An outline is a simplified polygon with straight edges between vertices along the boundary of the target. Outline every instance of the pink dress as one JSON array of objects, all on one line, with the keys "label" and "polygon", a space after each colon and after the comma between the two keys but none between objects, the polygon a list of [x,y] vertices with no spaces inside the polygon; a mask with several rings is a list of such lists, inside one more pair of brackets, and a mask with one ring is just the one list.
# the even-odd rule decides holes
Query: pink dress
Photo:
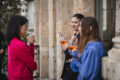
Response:
[{"label": "pink dress", "polygon": [[13,38],[11,41],[9,46],[8,47],[8,79],[11,80],[33,80],[33,74],[32,70],[33,72],[37,67],[37,65],[35,61],[34,60],[34,45],[32,44],[31,43],[29,47],[22,41],[16,38]]}]

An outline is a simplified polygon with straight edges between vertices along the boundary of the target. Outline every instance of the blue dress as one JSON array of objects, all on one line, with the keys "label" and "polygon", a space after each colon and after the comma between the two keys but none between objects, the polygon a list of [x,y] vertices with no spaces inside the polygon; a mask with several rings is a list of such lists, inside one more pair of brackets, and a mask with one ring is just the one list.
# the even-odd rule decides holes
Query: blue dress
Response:
[{"label": "blue dress", "polygon": [[101,42],[93,41],[94,42],[89,42],[86,46],[82,54],[81,55],[80,60],[79,60],[75,58],[73,58],[73,60],[71,62],[70,66],[72,70],[76,70],[77,71],[78,69],[79,73],[77,79],[78,80],[101,80],[101,74],[100,76],[101,66],[101,59],[105,54],[105,50],[103,44]]}]

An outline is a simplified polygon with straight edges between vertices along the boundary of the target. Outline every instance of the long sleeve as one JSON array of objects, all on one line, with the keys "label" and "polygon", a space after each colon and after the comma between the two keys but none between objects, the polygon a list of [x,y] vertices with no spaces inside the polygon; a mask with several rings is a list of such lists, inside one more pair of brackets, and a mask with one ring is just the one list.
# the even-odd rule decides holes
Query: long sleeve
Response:
[{"label": "long sleeve", "polygon": [[97,56],[96,54],[99,53],[94,51],[95,50],[89,50],[88,54],[85,56],[88,58],[84,58],[83,62],[82,65],[83,63],[81,70],[80,68],[81,73],[80,71],[81,77],[82,79],[95,80],[97,80],[97,77],[99,76],[95,75],[99,73],[100,64],[100,60]]},{"label": "long sleeve", "polygon": [[73,56],[72,57],[72,52],[70,52],[68,48],[64,51],[65,57],[66,61],[67,60],[72,58]]},{"label": "long sleeve", "polygon": [[100,60],[96,54],[100,52],[98,52],[92,49],[89,49],[85,52],[87,53],[83,53],[84,55],[83,57],[82,55],[80,61],[76,60],[78,59],[73,59],[71,63],[75,64],[78,69],[79,69],[79,73],[78,80],[100,80],[96,78],[98,78],[98,75],[97,74],[99,73],[100,65],[101,64]]},{"label": "long sleeve", "polygon": [[[24,45],[20,45],[17,47],[15,52],[18,54],[16,55],[18,58],[19,59],[26,65],[27,65],[28,68],[32,71],[36,69],[37,67],[37,65],[35,61],[34,62],[33,54],[31,54],[31,51],[33,53],[33,46],[32,44],[30,48],[28,48],[26,44],[22,44]],[[31,49],[32,47],[32,50],[29,49]]]},{"label": "long sleeve", "polygon": [[78,59],[77,58],[73,58],[70,64],[70,66],[73,72],[79,72],[80,66],[81,65]]},{"label": "long sleeve", "polygon": [[64,52],[65,56],[66,54],[66,59],[69,59],[74,58],[78,59],[78,55],[79,51],[76,50],[72,52],[67,48]]}]

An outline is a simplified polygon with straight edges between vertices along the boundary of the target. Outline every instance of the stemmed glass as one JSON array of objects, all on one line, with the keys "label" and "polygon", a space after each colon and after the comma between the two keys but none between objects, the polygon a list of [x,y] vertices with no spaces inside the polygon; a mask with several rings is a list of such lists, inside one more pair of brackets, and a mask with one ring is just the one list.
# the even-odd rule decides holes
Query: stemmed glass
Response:
[{"label": "stemmed glass", "polygon": [[73,46],[72,40],[66,41],[68,40],[65,40],[63,35],[61,33],[60,44],[68,47],[68,48],[71,52],[75,51],[77,47],[74,45]]},{"label": "stemmed glass", "polygon": [[74,45],[73,44],[71,40],[69,40],[69,43],[68,48],[71,52],[75,51],[77,47]]}]

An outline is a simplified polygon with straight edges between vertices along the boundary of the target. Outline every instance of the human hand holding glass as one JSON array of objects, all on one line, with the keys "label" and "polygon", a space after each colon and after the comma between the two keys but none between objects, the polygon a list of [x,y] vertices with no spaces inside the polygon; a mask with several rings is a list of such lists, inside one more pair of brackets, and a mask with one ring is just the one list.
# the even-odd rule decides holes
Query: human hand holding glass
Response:
[{"label": "human hand holding glass", "polygon": [[77,47],[74,45],[73,44],[71,40],[69,40],[69,43],[68,48],[71,52],[75,51]]},{"label": "human hand holding glass", "polygon": [[62,35],[61,34],[60,41],[62,51],[65,51],[68,47],[68,41],[66,40],[64,40],[64,36]]},{"label": "human hand holding glass", "polygon": [[28,35],[30,36],[27,37],[27,42],[34,44],[35,40],[35,35],[32,33]]},{"label": "human hand holding glass", "polygon": [[72,35],[71,38],[72,45],[77,45],[78,44],[78,40],[76,35]]}]

